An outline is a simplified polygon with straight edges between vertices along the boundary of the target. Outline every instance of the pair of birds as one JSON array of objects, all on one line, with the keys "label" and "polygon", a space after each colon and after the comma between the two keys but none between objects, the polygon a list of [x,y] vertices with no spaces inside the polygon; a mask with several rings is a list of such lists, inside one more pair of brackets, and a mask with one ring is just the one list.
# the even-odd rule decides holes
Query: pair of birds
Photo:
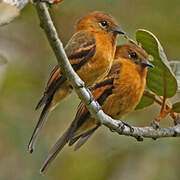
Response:
[{"label": "pair of birds", "polygon": [[[69,60],[73,68],[80,77],[85,83],[86,87],[89,87],[95,100],[100,104],[104,112],[113,118],[120,119],[133,110],[139,102],[144,90],[146,83],[146,77],[147,67],[152,67],[152,64],[148,62],[148,54],[141,48],[134,44],[129,44],[116,46],[118,34],[125,34],[124,32],[118,29],[118,26],[114,19],[108,14],[103,12],[94,12],[78,20],[76,32],[67,44],[65,50]],[[66,144],[69,143],[70,146],[76,143],[75,149],[77,149],[83,145],[87,140],[100,126],[91,116],[85,105],[81,102],[78,108],[76,116],[70,126],[60,138],[51,150],[41,169],[41,173],[44,173],[48,166]],[[35,142],[39,133],[45,122],[48,112],[52,111],[60,101],[69,95],[72,91],[72,87],[71,85],[61,71],[57,64],[54,68],[47,83],[44,93],[36,108],[37,109],[44,105],[43,109],[28,146],[29,152],[33,152]]]}]

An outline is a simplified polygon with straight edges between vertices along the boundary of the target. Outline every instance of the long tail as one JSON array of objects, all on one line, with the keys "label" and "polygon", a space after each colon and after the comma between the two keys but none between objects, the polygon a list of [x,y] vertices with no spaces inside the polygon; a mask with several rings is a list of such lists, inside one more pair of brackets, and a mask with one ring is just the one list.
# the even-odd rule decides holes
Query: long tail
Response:
[{"label": "long tail", "polygon": [[36,107],[35,106],[35,110],[38,110],[42,105],[46,103],[47,99],[47,95],[44,95],[39,101]]},{"label": "long tail", "polygon": [[49,100],[44,107],[42,111],[39,119],[37,124],[36,125],[36,126],[31,137],[30,141],[28,145],[28,150],[31,154],[33,152],[35,143],[39,133],[43,126],[46,121],[48,113],[50,109],[51,100]]},{"label": "long tail", "polygon": [[72,136],[73,130],[74,130],[73,126],[69,126],[71,127],[67,129],[64,134],[63,134],[52,148],[49,153],[40,170],[40,173],[44,174],[46,171],[51,162],[55,159],[57,155],[68,142]]},{"label": "long tail", "polygon": [[93,135],[91,134],[95,134],[94,133],[99,127],[99,125],[97,126],[93,129],[89,131],[83,135],[82,136],[78,141],[75,146],[74,149],[76,151],[86,143],[88,139]]}]

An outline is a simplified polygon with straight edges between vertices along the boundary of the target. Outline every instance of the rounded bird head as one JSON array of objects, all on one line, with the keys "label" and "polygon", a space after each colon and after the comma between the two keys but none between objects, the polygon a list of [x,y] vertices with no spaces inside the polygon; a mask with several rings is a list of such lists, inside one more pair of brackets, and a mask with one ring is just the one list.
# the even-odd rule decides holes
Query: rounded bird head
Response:
[{"label": "rounded bird head", "polygon": [[104,12],[94,12],[80,19],[77,24],[77,31],[84,30],[85,30],[98,33],[107,33],[112,34],[116,36],[118,34],[125,34],[124,32],[119,29],[118,30],[118,25],[114,19],[113,20],[112,16]]},{"label": "rounded bird head", "polygon": [[138,46],[134,44],[125,44],[127,45],[123,45],[117,46],[115,55],[115,59],[118,59],[118,57],[123,57],[121,58],[127,59],[136,64],[141,68],[151,67],[152,69],[153,65],[149,62],[149,57],[145,50]]}]

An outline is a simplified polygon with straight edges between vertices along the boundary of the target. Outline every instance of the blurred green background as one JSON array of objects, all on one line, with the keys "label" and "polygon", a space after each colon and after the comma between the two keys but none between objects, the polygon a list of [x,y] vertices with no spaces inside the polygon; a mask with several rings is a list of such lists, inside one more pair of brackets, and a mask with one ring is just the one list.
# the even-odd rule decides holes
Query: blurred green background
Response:
[{"label": "blurred green background", "polygon": [[[36,11],[32,5],[28,5],[23,10],[20,16],[11,23],[0,28],[0,54],[4,56],[8,59],[8,65],[0,67],[1,76],[0,103],[0,180],[84,180],[158,180],[180,180],[180,138],[174,138],[158,139],[156,142],[150,139],[146,139],[141,143],[132,138],[121,136],[111,132],[106,128],[102,127],[89,141],[86,145],[76,152],[72,148],[66,147],[54,162],[45,176],[39,175],[39,170],[46,155],[51,147],[71,122],[75,114],[79,100],[75,94],[62,102],[51,114],[37,142],[36,148],[33,154],[27,153],[27,145],[41,111],[35,112],[34,108],[41,96],[51,70],[56,63],[54,55],[40,26]],[[53,18],[61,38],[65,44],[71,36],[74,31],[75,23],[79,17],[95,10],[102,10],[111,13],[118,21],[122,29],[128,33],[133,38],[134,31],[138,28],[143,28],[152,32],[157,36],[165,50],[169,60],[179,60],[180,38],[180,0],[174,0],[170,1],[166,0],[93,0],[89,1],[77,0],[65,0],[59,5],[50,9]],[[144,110],[137,111],[129,115],[125,120],[133,125],[142,126],[149,125],[159,112],[159,107],[154,105]],[[166,118],[161,125],[168,126],[173,124],[171,118]],[[125,42],[120,39],[119,43]]]}]

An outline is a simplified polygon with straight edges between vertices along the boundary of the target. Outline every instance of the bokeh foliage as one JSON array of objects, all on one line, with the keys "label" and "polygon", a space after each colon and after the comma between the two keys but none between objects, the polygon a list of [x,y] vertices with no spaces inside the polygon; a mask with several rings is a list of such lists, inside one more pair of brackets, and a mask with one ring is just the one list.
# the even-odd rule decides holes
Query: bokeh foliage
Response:
[{"label": "bokeh foliage", "polygon": [[[40,112],[35,112],[34,108],[41,95],[50,72],[56,62],[54,55],[39,25],[39,21],[33,6],[29,5],[23,11],[20,17],[10,24],[0,28],[0,53],[8,59],[8,65],[6,73],[4,75],[4,82],[1,86],[0,95],[0,161],[0,180],[7,180],[11,179],[18,180],[77,180],[82,179],[115,180],[119,179],[126,180],[136,179],[141,180],[179,180],[180,175],[179,168],[180,164],[179,159],[179,154],[180,146],[178,138],[162,139],[155,141],[149,139],[140,144],[131,138],[119,136],[111,132],[106,128],[101,128],[89,141],[83,148],[76,152],[69,148],[65,148],[63,152],[58,157],[49,170],[46,176],[40,176],[39,171],[40,167],[48,151],[72,120],[74,116],[79,100],[75,94],[60,104],[58,108],[49,116],[49,120],[45,126],[38,140],[36,150],[31,156],[27,151],[27,145],[33,129]],[[135,30],[139,28],[147,29],[157,36],[161,43],[167,55],[169,60],[179,60],[180,35],[179,31],[180,27],[180,23],[177,19],[180,15],[180,1],[176,0],[172,1],[162,0],[155,1],[151,0],[101,0],[97,1],[93,0],[84,2],[83,0],[66,0],[58,7],[54,7],[50,10],[59,33],[65,44],[72,34],[75,21],[82,15],[95,10],[101,10],[109,12],[117,19],[123,30],[133,37]],[[159,106],[153,105],[145,110],[140,110],[133,113],[124,120],[131,124],[141,126],[149,125],[159,112]],[[160,125],[164,126],[172,125],[171,118],[165,118]],[[172,101],[177,102],[179,98],[178,94]],[[124,42],[121,38],[118,43]]]}]

